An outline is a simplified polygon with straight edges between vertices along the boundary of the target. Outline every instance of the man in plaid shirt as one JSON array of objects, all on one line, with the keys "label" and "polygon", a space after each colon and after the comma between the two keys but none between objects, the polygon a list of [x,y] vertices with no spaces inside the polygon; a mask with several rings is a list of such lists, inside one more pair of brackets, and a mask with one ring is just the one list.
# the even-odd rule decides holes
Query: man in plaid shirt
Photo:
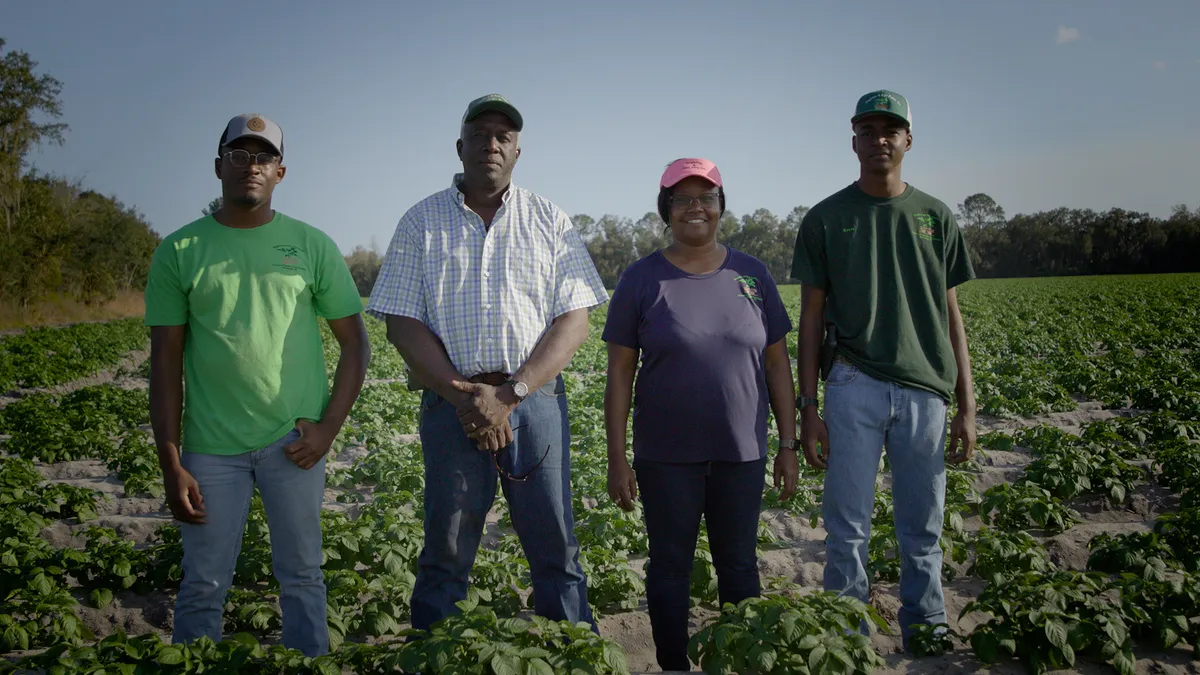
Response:
[{"label": "man in plaid shirt", "polygon": [[413,628],[425,629],[456,610],[455,603],[466,597],[469,576],[499,480],[531,569],[535,613],[550,619],[595,624],[588,604],[586,579],[579,564],[570,490],[569,427],[562,370],[588,335],[588,309],[607,301],[606,291],[580,237],[566,214],[549,200],[511,183],[511,173],[520,155],[519,137],[524,121],[515,106],[495,93],[470,102],[464,115],[457,147],[463,170],[448,189],[433,194],[409,209],[399,221],[366,311],[386,322],[389,337],[424,390],[419,423],[425,466],[425,539],[411,603]]}]

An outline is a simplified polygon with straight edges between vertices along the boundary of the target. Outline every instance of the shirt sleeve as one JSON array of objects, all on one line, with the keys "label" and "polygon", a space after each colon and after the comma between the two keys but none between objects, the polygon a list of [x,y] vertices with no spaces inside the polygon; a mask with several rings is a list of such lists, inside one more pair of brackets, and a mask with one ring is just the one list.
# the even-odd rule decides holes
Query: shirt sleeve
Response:
[{"label": "shirt sleeve", "polygon": [[363,312],[363,302],[345,259],[333,240],[324,233],[319,231],[318,238],[320,245],[317,272],[314,279],[314,290],[313,297],[317,314],[323,318],[333,320],[351,316]]},{"label": "shirt sleeve", "polygon": [[177,253],[173,241],[167,240],[158,246],[152,257],[145,294],[145,304],[144,325],[149,326],[175,326],[187,324],[189,311],[188,298],[180,278]]},{"label": "shirt sleeve", "polygon": [[418,231],[419,220],[414,211],[410,211],[399,221],[378,276],[367,304],[367,314],[384,321],[388,315],[409,317],[428,324],[423,273],[424,245]]},{"label": "shirt sleeve", "polygon": [[793,257],[791,277],[803,283],[827,291],[829,285],[825,246],[825,226],[819,214],[810,210],[802,220],[797,236]]},{"label": "shirt sleeve", "polygon": [[602,341],[634,349],[639,349],[638,335],[640,323],[640,310],[637,298],[640,282],[636,267],[626,268],[619,279],[609,304],[604,328],[601,337]]},{"label": "shirt sleeve", "polygon": [[764,266],[762,287],[763,305],[767,330],[767,344],[772,345],[785,337],[792,330],[793,326],[776,284],[769,271]]},{"label": "shirt sleeve", "polygon": [[595,307],[608,300],[607,291],[581,237],[568,216],[560,210],[556,216],[555,228],[557,235],[555,258],[555,277],[553,307],[553,318],[577,309]]},{"label": "shirt sleeve", "polygon": [[947,226],[943,235],[945,248],[946,286],[948,290],[975,278],[975,274],[961,229],[958,225],[953,213],[947,212]]}]

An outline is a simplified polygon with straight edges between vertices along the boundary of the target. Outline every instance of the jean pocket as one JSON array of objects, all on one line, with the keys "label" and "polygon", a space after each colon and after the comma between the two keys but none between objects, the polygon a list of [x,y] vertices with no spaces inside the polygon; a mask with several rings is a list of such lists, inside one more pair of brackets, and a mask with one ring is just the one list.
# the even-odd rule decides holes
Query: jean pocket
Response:
[{"label": "jean pocket", "polygon": [[447,400],[431,390],[427,390],[422,394],[419,412],[424,413],[435,411],[446,404]]},{"label": "jean pocket", "polygon": [[553,398],[561,397],[565,395],[565,383],[561,374],[541,387],[536,391],[537,395]]},{"label": "jean pocket", "polygon": [[830,371],[828,378],[825,382],[826,386],[842,386],[850,384],[857,378],[861,371],[857,368],[845,362],[837,361],[833,365]]}]

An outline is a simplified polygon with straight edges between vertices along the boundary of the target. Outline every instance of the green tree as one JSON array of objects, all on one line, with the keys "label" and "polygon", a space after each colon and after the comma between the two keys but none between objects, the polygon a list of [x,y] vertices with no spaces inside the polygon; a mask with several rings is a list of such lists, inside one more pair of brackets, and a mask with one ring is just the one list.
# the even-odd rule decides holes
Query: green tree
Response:
[{"label": "green tree", "polygon": [[3,53],[6,41],[0,37],[0,114],[0,208],[3,212],[6,233],[11,232],[20,209],[23,184],[21,180],[27,154],[33,148],[43,143],[62,144],[67,124],[39,120],[61,118],[61,82],[49,75],[36,73],[37,64],[26,52],[13,50]]},{"label": "green tree", "polygon": [[219,196],[210,201],[208,205],[201,211],[203,215],[207,216],[219,211],[223,204],[223,197]]},{"label": "green tree", "polygon": [[1004,224],[1006,220],[1004,210],[989,195],[982,193],[977,193],[967,197],[964,202],[958,205],[958,217],[961,227],[967,229],[992,227]]}]

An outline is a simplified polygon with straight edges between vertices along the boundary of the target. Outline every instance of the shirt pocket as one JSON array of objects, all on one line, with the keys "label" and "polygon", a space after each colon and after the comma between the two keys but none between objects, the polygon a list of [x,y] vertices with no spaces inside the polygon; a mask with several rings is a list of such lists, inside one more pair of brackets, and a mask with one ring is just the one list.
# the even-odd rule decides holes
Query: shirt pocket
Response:
[{"label": "shirt pocket", "polygon": [[506,265],[504,272],[508,282],[508,291],[518,299],[526,301],[539,310],[548,311],[553,299],[556,287],[552,251],[546,243],[539,242],[532,245],[514,245],[505,257]]}]

